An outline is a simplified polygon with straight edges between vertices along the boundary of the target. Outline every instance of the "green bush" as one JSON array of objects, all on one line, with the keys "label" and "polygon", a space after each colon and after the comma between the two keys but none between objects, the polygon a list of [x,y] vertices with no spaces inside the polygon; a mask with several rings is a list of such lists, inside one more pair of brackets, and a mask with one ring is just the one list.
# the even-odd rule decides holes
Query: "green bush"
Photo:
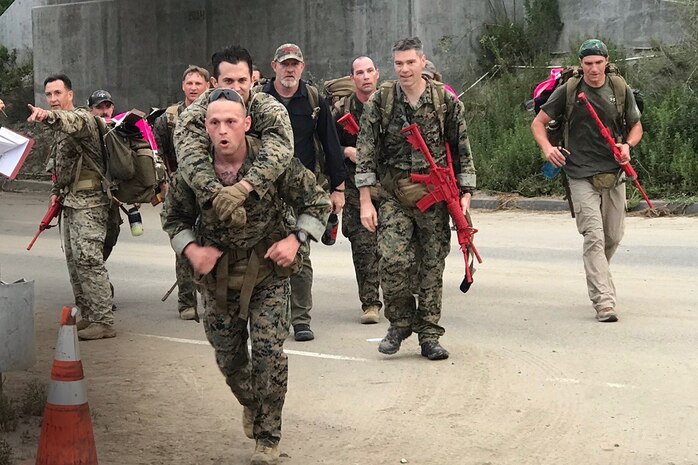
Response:
[{"label": "green bush", "polygon": [[[16,122],[24,120],[28,115],[28,111],[26,107],[26,103],[33,102],[34,98],[33,91],[33,67],[31,55],[25,59],[20,60],[16,49],[10,50],[0,44],[0,99],[3,100],[7,107],[5,111],[8,116],[9,121]],[[0,124],[6,121],[0,120]]]},{"label": "green bush", "polygon": [[[526,196],[560,194],[562,190],[560,182],[546,180],[541,173],[543,160],[530,132],[530,124],[534,115],[523,108],[523,102],[529,99],[535,86],[549,75],[544,65],[552,60],[545,50],[535,50],[539,55],[529,53],[535,37],[538,43],[548,43],[542,30],[549,20],[542,16],[551,12],[554,0],[526,0],[525,5],[527,12],[526,22],[519,24],[510,21],[499,9],[493,24],[487,24],[481,40],[483,65],[498,64],[501,68],[495,77],[473,89],[462,98],[469,120],[469,133],[478,175],[478,186],[483,189],[506,192],[516,192]],[[663,196],[669,198],[691,198],[698,194],[698,116],[698,96],[694,90],[698,84],[698,0],[688,0],[684,17],[687,33],[686,42],[670,47],[655,44],[654,57],[626,62],[624,49],[601,37],[609,48],[610,60],[616,63],[631,87],[640,89],[644,95],[645,107],[642,122],[644,130],[643,140],[634,151],[632,162],[649,196]],[[575,42],[565,62],[569,65],[577,63],[576,52],[583,38]],[[525,65],[533,69],[522,69],[512,65]]]}]

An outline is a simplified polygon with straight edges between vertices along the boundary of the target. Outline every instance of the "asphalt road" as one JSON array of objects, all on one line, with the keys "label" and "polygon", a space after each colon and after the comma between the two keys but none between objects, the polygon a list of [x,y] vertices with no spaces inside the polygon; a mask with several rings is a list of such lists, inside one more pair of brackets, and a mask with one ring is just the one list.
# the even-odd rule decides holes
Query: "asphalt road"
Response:
[{"label": "asphalt road", "polygon": [[[315,269],[313,323],[317,340],[308,343],[286,342],[290,365],[289,388],[285,409],[282,464],[401,464],[516,464],[632,464],[643,465],[698,464],[698,217],[627,218],[626,234],[613,263],[620,321],[614,324],[597,323],[587,297],[581,258],[581,238],[568,214],[475,211],[476,242],[483,259],[469,294],[458,292],[463,262],[454,239],[445,274],[442,325],[447,329],[441,343],[452,353],[448,361],[432,362],[420,357],[416,337],[407,340],[398,354],[389,358],[376,352],[377,342],[384,334],[388,324],[359,325],[360,310],[347,239],[340,237],[332,248],[314,243],[312,256]],[[154,208],[143,208],[145,235],[132,238],[126,224],[107,267],[116,290],[118,338],[81,344],[101,464],[246,463],[254,444],[245,439],[239,424],[241,411],[220,376],[200,325],[176,319],[176,294],[164,303],[159,300],[174,280],[173,255]],[[48,381],[60,307],[73,301],[57,228],[44,232],[31,252],[25,250],[45,210],[45,195],[0,193],[0,279],[10,281],[22,277],[36,281],[37,364],[30,371],[8,374],[7,388],[11,394],[21,392],[19,385],[34,376]],[[37,443],[12,435],[20,459],[29,461]],[[27,434],[36,439],[36,427]]]}]

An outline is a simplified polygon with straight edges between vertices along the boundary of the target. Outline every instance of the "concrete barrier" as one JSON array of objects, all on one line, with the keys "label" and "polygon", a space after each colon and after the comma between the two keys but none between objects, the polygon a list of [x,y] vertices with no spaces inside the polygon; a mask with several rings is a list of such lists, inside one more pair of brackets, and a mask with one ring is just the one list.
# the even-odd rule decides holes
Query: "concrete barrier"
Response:
[{"label": "concrete barrier", "polygon": [[35,361],[34,305],[34,281],[22,281],[13,283],[7,283],[0,281],[0,373],[15,370],[23,370],[32,367]]}]

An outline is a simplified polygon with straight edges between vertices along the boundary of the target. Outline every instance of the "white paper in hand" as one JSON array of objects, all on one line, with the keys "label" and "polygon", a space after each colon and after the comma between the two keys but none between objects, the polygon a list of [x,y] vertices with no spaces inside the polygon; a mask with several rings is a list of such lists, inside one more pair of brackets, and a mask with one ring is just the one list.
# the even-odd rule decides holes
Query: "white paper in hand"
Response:
[{"label": "white paper in hand", "polygon": [[34,140],[12,131],[4,127],[0,127],[0,174],[7,177],[11,180],[16,177],[33,146]]}]

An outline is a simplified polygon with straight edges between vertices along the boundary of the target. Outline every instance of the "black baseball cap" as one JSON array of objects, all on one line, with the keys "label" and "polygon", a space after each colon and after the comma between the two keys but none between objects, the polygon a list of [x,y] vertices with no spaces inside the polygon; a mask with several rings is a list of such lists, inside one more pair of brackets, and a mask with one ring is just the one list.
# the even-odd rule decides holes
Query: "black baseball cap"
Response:
[{"label": "black baseball cap", "polygon": [[93,107],[99,105],[100,103],[107,102],[114,104],[112,97],[110,93],[104,90],[97,90],[91,94],[88,100],[88,106]]}]

